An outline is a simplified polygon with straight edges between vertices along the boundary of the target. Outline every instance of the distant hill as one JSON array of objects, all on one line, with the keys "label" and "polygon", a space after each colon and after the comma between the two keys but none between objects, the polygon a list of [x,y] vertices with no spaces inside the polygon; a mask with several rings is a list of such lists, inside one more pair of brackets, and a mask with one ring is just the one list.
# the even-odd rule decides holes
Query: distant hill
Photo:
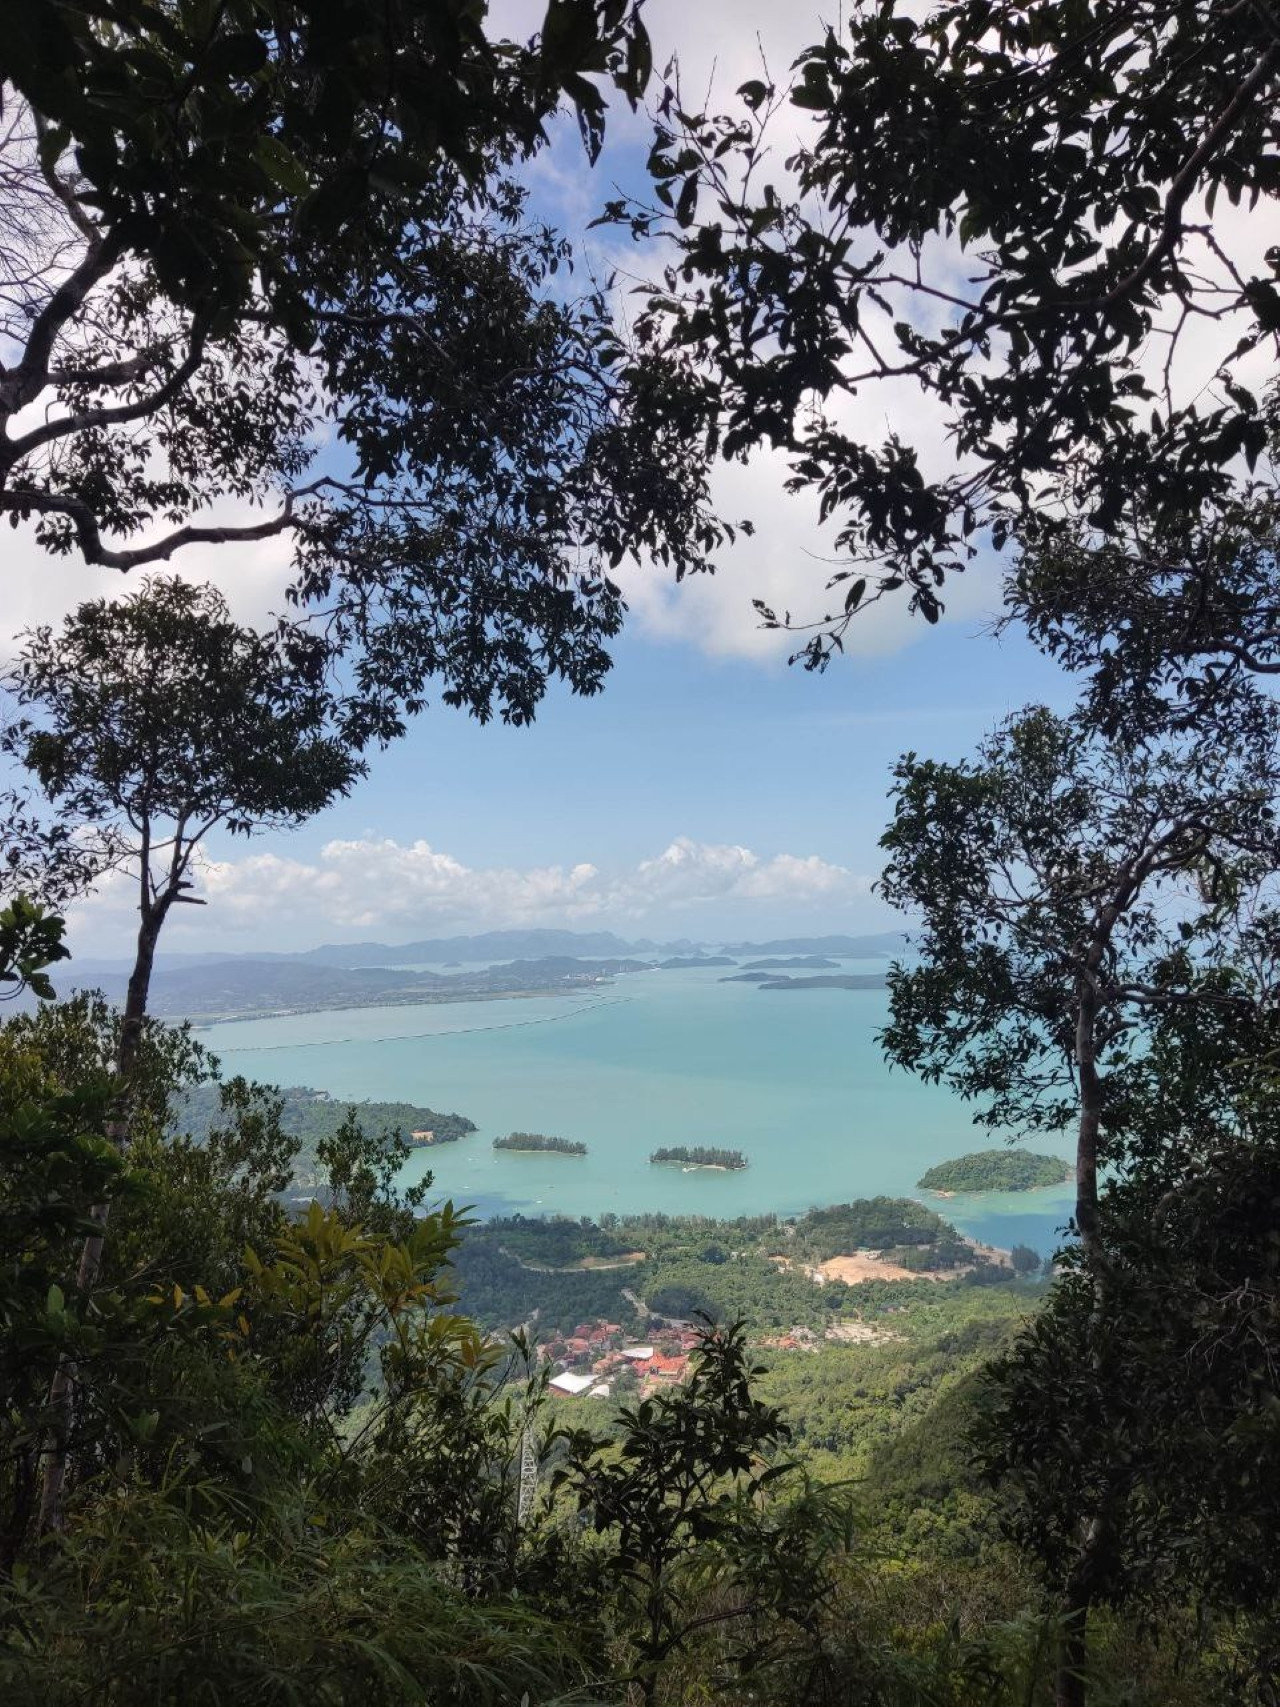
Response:
[{"label": "distant hill", "polygon": [[723,945],[726,954],[744,957],[799,954],[859,958],[890,956],[902,953],[907,945],[908,933],[898,930],[862,936],[833,935],[817,937],[796,937],[756,943],[746,942]]},{"label": "distant hill", "polygon": [[774,977],[764,976],[757,984],[757,988],[763,991],[822,989],[865,990],[886,988],[887,978],[885,974],[873,973],[869,974],[844,974],[816,975],[801,977]]},{"label": "distant hill", "polygon": [[417,962],[455,962],[539,959],[551,956],[582,958],[616,957],[654,951],[660,946],[646,940],[630,944],[608,931],[585,933],[554,929],[531,929],[487,932],[478,935],[422,940],[396,945],[373,943],[325,945],[302,953],[295,958],[337,966],[400,965]]},{"label": "distant hill", "polygon": [[725,955],[710,956],[698,954],[690,956],[673,957],[657,963],[661,969],[688,969],[707,966],[713,967],[735,965],[736,961]]},{"label": "distant hill", "polygon": [[[556,958],[586,960],[629,958],[639,955],[680,957],[708,965],[724,958],[793,955],[849,958],[886,957],[903,952],[907,934],[898,931],[862,936],[835,935],[722,945],[687,939],[659,942],[646,938],[628,941],[609,931],[585,932],[556,929],[523,929],[417,940],[396,944],[378,942],[332,943],[301,951],[256,950],[250,953],[163,953],[157,960],[159,974],[219,970],[246,965],[346,969],[382,969],[420,965],[461,966],[474,962],[541,961]],[[82,988],[90,980],[106,982],[129,972],[129,961],[94,957],[75,961],[74,974]]]},{"label": "distant hill", "polygon": [[745,971],[757,971],[796,969],[819,970],[838,970],[838,962],[826,956],[816,955],[799,955],[784,957],[773,957],[756,960],[747,963]]},{"label": "distant hill", "polygon": [[[337,967],[309,961],[259,960],[223,960],[192,966],[158,966],[152,982],[150,1009],[156,1017],[212,1020],[363,1006],[404,1005],[542,993],[571,993],[621,973],[648,970],[648,963],[632,959],[582,960],[562,955],[449,974],[380,967]],[[123,1000],[126,979],[118,973],[77,981],[75,987],[99,987],[111,1001]]]}]

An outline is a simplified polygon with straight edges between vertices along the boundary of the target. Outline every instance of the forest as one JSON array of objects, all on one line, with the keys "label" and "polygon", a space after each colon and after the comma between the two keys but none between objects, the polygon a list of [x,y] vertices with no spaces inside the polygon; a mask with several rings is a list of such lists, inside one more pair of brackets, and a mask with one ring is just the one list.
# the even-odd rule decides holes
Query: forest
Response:
[{"label": "forest", "polygon": [[743,1170],[750,1164],[740,1151],[716,1146],[664,1146],[652,1151],[649,1158],[651,1164],[681,1164],[687,1166],[732,1171]]},{"label": "forest", "polygon": [[910,1200],[880,1198],[811,1212],[797,1219],[646,1215],[575,1220],[559,1217],[494,1217],[465,1230],[453,1261],[469,1312],[489,1330],[514,1330],[536,1317],[537,1330],[567,1333],[585,1319],[630,1320],[642,1331],[647,1312],[694,1321],[701,1315],[723,1322],[744,1321],[751,1330],[783,1331],[796,1325],[821,1332],[838,1320],[873,1319],[903,1300],[921,1301],[933,1291],[933,1282],[908,1277],[849,1286],[834,1278],[818,1284],[808,1270],[828,1259],[870,1247],[896,1267],[924,1274],[953,1274],[965,1288],[1012,1281],[1014,1271],[985,1262],[944,1220]]},{"label": "forest", "polygon": [[516,1131],[493,1140],[492,1147],[497,1150],[545,1152],[580,1156],[588,1153],[586,1144],[580,1141],[570,1140],[561,1137],[520,1131]]},{"label": "forest", "polygon": [[[279,1104],[275,1117],[283,1134],[297,1141],[292,1163],[294,1183],[304,1187],[315,1186],[318,1176],[317,1148],[322,1141],[334,1139],[344,1124],[354,1122],[374,1134],[381,1134],[389,1145],[393,1134],[412,1143],[414,1132],[432,1132],[431,1143],[457,1142],[477,1130],[475,1124],[465,1116],[396,1101],[341,1102],[325,1091],[306,1086],[289,1086],[269,1091]],[[188,1085],[177,1097],[173,1115],[174,1130],[203,1144],[219,1121],[223,1108],[223,1085],[211,1080]]]},{"label": "forest", "polygon": [[[0,1700],[43,1707],[332,1702],[338,1707],[669,1707],[720,1700],[792,1707],[1271,1707],[1280,1692],[1280,817],[1280,397],[1279,22],[1272,0],[851,0],[794,55],[727,91],[685,78],[649,36],[645,0],[552,0],[517,38],[476,1],[0,0],[0,511],[12,525],[13,603],[65,567],[70,607],[14,636],[4,654],[0,1077]],[[750,529],[720,479],[772,465],[825,528],[818,599],[744,587],[752,616],[813,678],[854,663],[885,684],[897,666],[858,625],[888,612],[924,653],[976,581],[992,589],[991,639],[1018,636],[1055,685],[960,753],[946,736],[893,762],[874,895],[898,916],[880,1047],[892,1067],[960,1096],[991,1138],[1072,1143],[1074,1200],[1060,1250],[984,1262],[941,1216],[897,1198],[830,1206],[799,1219],[482,1222],[403,1179],[403,1115],[459,1137],[465,1120],[403,1105],[310,1105],[219,1069],[157,1006],[175,920],[231,917],[215,850],[341,809],[425,711],[524,729],[551,703],[604,693],[640,575],[699,588]],[[679,1369],[613,1401],[552,1397],[537,1335],[589,1324],[595,1309],[688,1338]],[[89,896],[137,929],[131,973],[103,997],[73,976]],[[568,171],[621,272],[597,279],[532,188]],[[847,718],[819,711],[832,796],[893,699]],[[286,578],[259,627],[242,620],[243,574],[269,559]],[[645,135],[631,176],[595,173],[607,135]],[[836,953],[835,941],[792,936],[747,953]],[[874,1250],[893,1273],[842,1281],[835,1267]],[[1006,707],[975,662],[965,691]]]},{"label": "forest", "polygon": [[966,1154],[930,1168],[917,1182],[920,1188],[936,1192],[1026,1191],[1062,1183],[1071,1178],[1071,1168],[1058,1158],[1041,1155],[1018,1147],[1005,1147]]}]

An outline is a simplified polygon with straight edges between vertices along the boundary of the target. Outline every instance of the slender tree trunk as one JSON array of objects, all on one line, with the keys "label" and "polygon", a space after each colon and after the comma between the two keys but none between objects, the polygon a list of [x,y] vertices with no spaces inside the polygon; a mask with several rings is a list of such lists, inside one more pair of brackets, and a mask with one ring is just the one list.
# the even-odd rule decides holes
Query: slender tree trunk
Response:
[{"label": "slender tree trunk", "polygon": [[1097,1066],[1098,995],[1093,966],[1087,964],[1078,986],[1075,1049],[1079,1094],[1076,1169],[1076,1222],[1086,1254],[1092,1263],[1099,1257],[1098,1191],[1098,1152],[1102,1113],[1102,1082]]},{"label": "slender tree trunk", "polygon": [[[124,1100],[128,1097],[130,1081],[136,1064],[146,1011],[157,943],[167,908],[163,902],[145,909],[139,932],[134,967],[129,980],[115,1064],[115,1072]],[[91,1217],[100,1229],[86,1238],[82,1251],[76,1283],[83,1294],[95,1285],[101,1267],[109,1205],[105,1203],[93,1206]],[[122,1154],[129,1146],[131,1115],[126,1102],[117,1118],[108,1124],[106,1135]]]},{"label": "slender tree trunk", "polygon": [[[145,889],[134,966],[130,977],[114,1067],[121,1098],[120,1114],[107,1125],[106,1136],[122,1154],[128,1147],[131,1122],[127,1100],[145,1018],[156,947],[168,905],[167,895],[157,903],[149,902]],[[50,1383],[48,1402],[51,1420],[45,1445],[38,1520],[38,1532],[44,1534],[62,1528],[68,1439],[73,1419],[78,1374],[73,1359],[62,1356]],[[77,1271],[77,1286],[82,1301],[88,1298],[101,1270],[109,1203],[94,1204],[89,1215],[96,1229],[85,1238]]]},{"label": "slender tree trunk", "polygon": [[[1102,1082],[1097,1067],[1098,992],[1095,972],[1106,943],[1100,933],[1091,945],[1077,985],[1075,1051],[1079,1093],[1076,1169],[1076,1225],[1097,1281],[1096,1257],[1099,1253],[1098,1192],[1098,1150],[1102,1110]],[[1054,1680],[1054,1707],[1086,1707],[1084,1667],[1087,1658],[1089,1598],[1082,1576],[1087,1576],[1093,1553],[1093,1526],[1081,1513],[1081,1561],[1064,1590],[1062,1612],[1067,1625]]]},{"label": "slender tree trunk", "polygon": [[1087,1658],[1087,1609],[1082,1610],[1072,1618],[1065,1634],[1054,1685],[1054,1707],[1086,1707],[1086,1688],[1084,1669]]}]

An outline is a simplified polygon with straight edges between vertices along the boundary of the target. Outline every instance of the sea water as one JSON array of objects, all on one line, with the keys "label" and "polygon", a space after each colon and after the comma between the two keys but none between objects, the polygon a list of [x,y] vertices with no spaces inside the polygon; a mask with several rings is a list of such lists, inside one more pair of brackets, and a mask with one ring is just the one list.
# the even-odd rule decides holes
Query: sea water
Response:
[{"label": "sea water", "polygon": [[[883,989],[768,991],[724,980],[734,967],[632,973],[573,995],[327,1011],[225,1023],[199,1033],[230,1072],[278,1085],[309,1084],[342,1099],[400,1100],[468,1115],[480,1130],[457,1143],[417,1151],[405,1167],[406,1184],[431,1171],[436,1195],[473,1206],[478,1214],[695,1213],[727,1217],[768,1212],[791,1216],[814,1206],[881,1194],[918,1196],[972,1235],[1004,1247],[1020,1240],[1047,1254],[1071,1211],[1072,1188],[938,1199],[917,1190],[919,1176],[937,1161],[1000,1142],[972,1123],[973,1110],[949,1092],[887,1066],[875,1037],[888,1015]],[[707,1145],[743,1151],[750,1167],[733,1173],[650,1165],[653,1148]],[[516,1129],[586,1142],[586,1157],[493,1151],[491,1140]],[[1035,1148],[1069,1157],[1069,1143],[1036,1140]],[[884,962],[844,963],[844,971],[883,971]]]}]

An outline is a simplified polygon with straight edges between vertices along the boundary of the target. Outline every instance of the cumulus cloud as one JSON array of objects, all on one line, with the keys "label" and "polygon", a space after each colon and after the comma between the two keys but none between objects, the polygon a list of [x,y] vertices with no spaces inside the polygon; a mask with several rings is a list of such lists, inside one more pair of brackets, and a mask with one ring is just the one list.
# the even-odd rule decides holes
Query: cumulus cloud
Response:
[{"label": "cumulus cloud", "polygon": [[[698,930],[714,930],[718,907],[769,905],[770,914],[844,905],[870,894],[871,880],[813,855],[759,854],[748,848],[676,837],[660,854],[610,872],[588,862],[540,867],[471,867],[422,840],[407,843],[375,838],[329,841],[313,862],[268,852],[204,864],[198,888],[210,909],[197,920],[183,917],[185,945],[246,948],[250,932],[257,944],[335,934],[386,932],[398,936],[501,927],[652,924],[655,929],[696,912]],[[78,908],[72,926],[98,939],[122,930],[134,902],[130,885],[114,880]]]}]

